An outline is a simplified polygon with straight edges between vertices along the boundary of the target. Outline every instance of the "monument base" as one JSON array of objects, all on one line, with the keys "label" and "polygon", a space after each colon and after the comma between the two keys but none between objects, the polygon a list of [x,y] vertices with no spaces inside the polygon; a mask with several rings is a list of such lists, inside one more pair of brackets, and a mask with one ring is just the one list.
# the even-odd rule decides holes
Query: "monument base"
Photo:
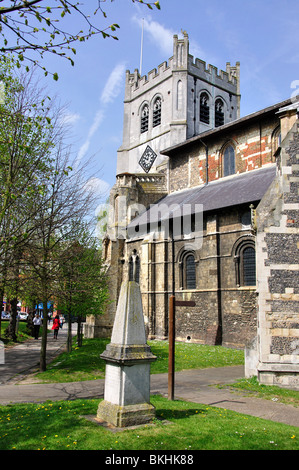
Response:
[{"label": "monument base", "polygon": [[155,416],[155,407],[149,403],[135,404],[122,406],[114,404],[105,400],[103,400],[99,405],[97,413],[97,418],[101,419],[117,427],[126,427],[149,423]]}]

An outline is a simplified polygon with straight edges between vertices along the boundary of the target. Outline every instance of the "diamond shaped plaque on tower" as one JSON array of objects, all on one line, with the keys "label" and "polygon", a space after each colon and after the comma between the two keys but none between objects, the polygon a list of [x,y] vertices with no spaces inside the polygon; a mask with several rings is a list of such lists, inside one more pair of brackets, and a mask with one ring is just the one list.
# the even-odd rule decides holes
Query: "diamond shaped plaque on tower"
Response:
[{"label": "diamond shaped plaque on tower", "polygon": [[152,150],[150,146],[147,146],[146,149],[141,157],[139,161],[139,164],[146,173],[150,170],[157,156],[155,152]]}]

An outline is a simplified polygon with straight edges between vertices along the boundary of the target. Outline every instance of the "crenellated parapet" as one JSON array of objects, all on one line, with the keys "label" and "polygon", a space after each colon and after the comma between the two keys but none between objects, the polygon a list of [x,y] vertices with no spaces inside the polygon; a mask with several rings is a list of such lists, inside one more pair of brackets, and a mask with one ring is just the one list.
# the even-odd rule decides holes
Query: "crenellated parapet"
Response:
[{"label": "crenellated parapet", "polygon": [[186,32],[183,39],[179,39],[175,34],[173,38],[173,56],[159,65],[158,67],[153,69],[146,74],[141,76],[137,68],[132,74],[128,69],[126,72],[126,86],[125,101],[146,91],[161,82],[168,79],[175,72],[180,72],[187,71],[192,74],[197,78],[209,83],[213,83],[219,87],[228,88],[231,93],[240,94],[239,79],[240,81],[240,64],[238,61],[235,66],[231,66],[228,61],[226,65],[226,70],[220,70],[212,64],[208,64],[204,61],[189,54],[189,40]]}]

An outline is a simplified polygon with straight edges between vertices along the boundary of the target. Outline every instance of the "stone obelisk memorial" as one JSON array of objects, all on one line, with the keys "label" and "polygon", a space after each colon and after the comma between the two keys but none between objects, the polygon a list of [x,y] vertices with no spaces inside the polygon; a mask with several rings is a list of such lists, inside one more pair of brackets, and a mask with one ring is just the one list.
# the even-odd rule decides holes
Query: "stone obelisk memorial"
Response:
[{"label": "stone obelisk memorial", "polygon": [[117,427],[125,427],[149,423],[155,417],[155,409],[150,403],[150,363],[156,359],[146,342],[146,337],[140,288],[138,283],[134,281],[128,281],[123,283],[121,287],[111,339],[111,343],[107,345],[106,349],[101,356],[106,362],[104,400],[99,404],[97,418]]}]

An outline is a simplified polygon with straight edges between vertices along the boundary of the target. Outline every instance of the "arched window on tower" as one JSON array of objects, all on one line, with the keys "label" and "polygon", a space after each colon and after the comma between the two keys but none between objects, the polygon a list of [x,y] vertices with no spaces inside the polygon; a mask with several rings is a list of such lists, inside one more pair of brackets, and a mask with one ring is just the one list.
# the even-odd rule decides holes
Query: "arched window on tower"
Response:
[{"label": "arched window on tower", "polygon": [[209,99],[208,95],[206,92],[202,92],[200,96],[200,121],[205,123],[208,124],[209,124],[210,120],[210,116]]},{"label": "arched window on tower", "polygon": [[215,127],[218,127],[223,125],[224,123],[224,104],[222,100],[218,98],[215,102]]},{"label": "arched window on tower", "polygon": [[148,130],[149,122],[149,106],[146,104],[145,104],[142,109],[141,114],[141,133],[143,133],[147,131]]},{"label": "arched window on tower", "polygon": [[231,175],[235,173],[235,151],[233,146],[232,145],[228,145],[225,149],[223,153],[223,176],[226,176]]},{"label": "arched window on tower", "polygon": [[155,127],[161,124],[161,117],[162,101],[160,97],[157,97],[155,100],[153,108],[153,127]]}]

